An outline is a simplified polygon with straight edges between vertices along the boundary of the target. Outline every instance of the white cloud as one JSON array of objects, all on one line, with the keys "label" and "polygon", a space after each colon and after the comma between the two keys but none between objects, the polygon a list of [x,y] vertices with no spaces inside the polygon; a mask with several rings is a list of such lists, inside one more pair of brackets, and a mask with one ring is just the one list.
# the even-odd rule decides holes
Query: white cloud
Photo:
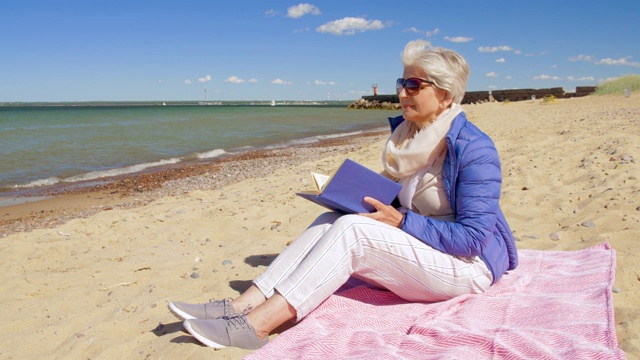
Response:
[{"label": "white cloud", "polygon": [[303,3],[290,7],[287,12],[287,17],[294,18],[299,18],[307,14],[317,15],[321,14],[320,10],[316,6],[306,3]]},{"label": "white cloud", "polygon": [[279,15],[279,11],[272,9],[269,10],[265,12],[265,17],[274,17],[278,15]]},{"label": "white cloud", "polygon": [[209,75],[207,75],[198,79],[198,82],[202,83],[207,82],[212,80],[212,77]]},{"label": "white cloud", "polygon": [[278,78],[270,82],[273,84],[280,85],[290,85],[291,83],[290,81],[286,81]]},{"label": "white cloud", "polygon": [[497,73],[493,72],[488,72],[490,73],[486,73],[485,76],[490,77],[498,77],[499,75]]},{"label": "white cloud", "polygon": [[569,58],[569,61],[575,62],[576,61],[582,61],[591,62],[595,60],[592,56],[584,55],[581,54],[581,55],[574,56]]},{"label": "white cloud", "polygon": [[495,61],[495,62],[500,63],[506,63],[506,62],[505,58],[500,58],[496,60]]},{"label": "white cloud", "polygon": [[572,76],[568,76],[567,79],[569,81],[593,81],[596,79],[592,76],[587,76],[583,77],[575,78]]},{"label": "white cloud", "polygon": [[605,58],[600,60],[595,63],[598,65],[621,65],[626,66],[639,67],[640,69],[640,62],[631,62],[626,59],[630,59],[630,57],[626,57],[624,58],[617,59]]},{"label": "white cloud", "polygon": [[406,31],[416,33],[421,33],[423,32],[415,27],[412,27],[410,28],[404,31]]},{"label": "white cloud", "polygon": [[363,18],[346,17],[342,19],[333,21],[320,26],[315,30],[321,33],[330,33],[336,35],[353,35],[357,32],[362,32],[370,30],[379,30],[384,28],[384,24],[379,20],[367,20]]},{"label": "white cloud", "polygon": [[493,47],[479,47],[478,50],[480,52],[487,52],[491,53],[501,51],[514,51],[512,50],[514,49],[509,46],[495,46]]},{"label": "white cloud", "polygon": [[561,80],[563,79],[557,76],[543,75],[537,75],[539,76],[534,76],[533,79],[538,80]]},{"label": "white cloud", "polygon": [[473,38],[469,37],[460,37],[462,36],[455,37],[451,37],[445,36],[444,39],[451,42],[458,43],[465,43],[469,42],[473,40]]},{"label": "white cloud", "polygon": [[249,83],[254,84],[259,82],[258,79],[252,78],[248,80]]},{"label": "white cloud", "polygon": [[430,36],[436,35],[441,31],[439,30],[441,29],[437,28],[433,30],[431,30],[426,32],[425,35],[428,37],[432,37]]},{"label": "white cloud", "polygon": [[640,62],[636,62],[630,61],[631,57],[625,57],[617,59],[607,58],[602,59],[598,60],[593,56],[580,54],[580,55],[570,57],[569,60],[573,62],[578,61],[582,61],[589,62],[593,63],[597,65],[615,65],[628,66],[640,68]]},{"label": "white cloud", "polygon": [[338,84],[334,81],[325,82],[325,81],[316,80],[312,83],[315,85],[329,85],[333,86]]},{"label": "white cloud", "polygon": [[184,79],[184,84],[190,85],[191,83],[192,85],[192,81],[190,79],[186,79],[185,81]]},{"label": "white cloud", "polygon": [[224,80],[224,82],[238,84],[243,83],[246,81],[242,79],[237,77],[238,76],[231,76]]},{"label": "white cloud", "polygon": [[303,28],[294,30],[294,33],[302,33],[310,31],[310,28],[306,27],[308,28]]}]

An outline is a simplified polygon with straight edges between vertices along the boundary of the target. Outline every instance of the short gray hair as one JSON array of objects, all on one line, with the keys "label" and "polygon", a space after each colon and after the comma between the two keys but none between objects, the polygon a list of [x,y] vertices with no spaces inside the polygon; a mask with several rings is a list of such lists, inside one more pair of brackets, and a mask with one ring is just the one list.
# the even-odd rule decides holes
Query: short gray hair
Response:
[{"label": "short gray hair", "polygon": [[408,42],[401,55],[402,60],[404,67],[413,66],[418,66],[428,75],[429,79],[435,83],[438,88],[445,90],[448,94],[448,98],[453,98],[453,102],[460,103],[463,99],[470,70],[466,60],[459,54],[452,50],[438,47],[432,48],[429,42],[422,40],[415,40]]}]

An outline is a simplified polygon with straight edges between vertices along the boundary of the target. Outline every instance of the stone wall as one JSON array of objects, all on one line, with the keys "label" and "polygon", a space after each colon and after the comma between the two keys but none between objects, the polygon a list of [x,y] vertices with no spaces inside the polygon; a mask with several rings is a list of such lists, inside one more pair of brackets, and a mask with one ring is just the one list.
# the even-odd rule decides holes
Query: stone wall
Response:
[{"label": "stone wall", "polygon": [[[518,101],[531,100],[533,95],[538,100],[543,98],[548,95],[552,95],[559,99],[563,98],[580,97],[589,95],[595,91],[596,86],[585,86],[581,87],[577,87],[575,92],[570,93],[566,92],[562,87],[538,89],[518,89],[506,90],[480,91],[474,91],[466,92],[461,104],[467,104],[497,101],[502,103],[506,100],[511,101]],[[399,100],[397,95],[380,95],[364,96],[348,106],[351,109],[400,109]]]}]

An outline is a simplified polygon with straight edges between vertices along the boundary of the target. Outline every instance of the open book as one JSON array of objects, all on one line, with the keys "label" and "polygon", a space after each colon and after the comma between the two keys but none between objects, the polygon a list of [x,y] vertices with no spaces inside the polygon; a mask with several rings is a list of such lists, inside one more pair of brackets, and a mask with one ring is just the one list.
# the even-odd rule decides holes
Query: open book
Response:
[{"label": "open book", "polygon": [[371,197],[387,205],[393,201],[401,189],[401,185],[347,158],[332,177],[312,172],[312,177],[317,190],[296,193],[296,194],[331,210],[346,213],[367,213],[374,212],[375,208],[363,200],[365,196]]}]

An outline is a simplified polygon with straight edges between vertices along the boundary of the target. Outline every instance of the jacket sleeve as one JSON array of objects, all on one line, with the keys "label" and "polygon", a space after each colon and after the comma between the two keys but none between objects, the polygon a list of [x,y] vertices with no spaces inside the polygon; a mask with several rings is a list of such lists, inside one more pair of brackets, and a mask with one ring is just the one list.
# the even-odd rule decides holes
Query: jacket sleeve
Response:
[{"label": "jacket sleeve", "polygon": [[456,154],[452,154],[457,162],[458,171],[453,188],[453,200],[452,207],[456,218],[455,222],[440,221],[411,211],[405,215],[401,228],[408,233],[440,251],[457,256],[479,256],[494,236],[499,208],[499,199],[502,179],[499,158],[493,142],[485,135],[465,144],[464,149],[456,148]]}]

